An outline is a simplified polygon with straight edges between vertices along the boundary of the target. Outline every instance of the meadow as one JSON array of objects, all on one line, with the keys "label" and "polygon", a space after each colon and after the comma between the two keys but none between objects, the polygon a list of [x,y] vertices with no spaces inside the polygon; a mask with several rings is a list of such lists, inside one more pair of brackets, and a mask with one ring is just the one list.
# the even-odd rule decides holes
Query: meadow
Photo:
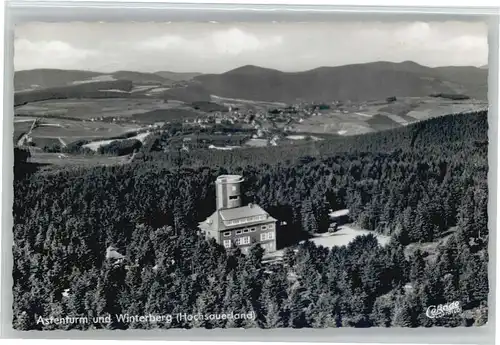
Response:
[{"label": "meadow", "polygon": [[[67,119],[57,119],[52,118],[45,119],[32,131],[30,135],[36,146],[42,147],[50,143],[60,142],[63,146],[79,140],[86,140],[90,141],[100,139],[112,138],[142,129],[139,125],[131,124],[84,121],[71,120]],[[32,122],[24,121],[19,122],[17,120],[14,124],[14,133],[13,138],[15,142],[30,129]]]},{"label": "meadow", "polygon": [[170,109],[182,106],[182,102],[166,102],[160,99],[146,98],[105,98],[101,99],[68,99],[50,100],[31,103],[16,108],[15,115],[26,116],[53,117],[61,117],[72,118],[80,120],[89,120],[99,118],[117,118],[137,116],[137,115],[161,109]]},{"label": "meadow", "polygon": [[341,135],[356,135],[403,126],[419,121],[442,116],[452,113],[458,113],[485,110],[488,102],[471,100],[452,100],[435,97],[401,97],[392,102],[375,101],[358,103],[352,103],[333,109],[321,111],[319,116],[314,116],[304,119],[299,124],[294,124],[292,130],[296,132],[321,133],[333,133]]}]

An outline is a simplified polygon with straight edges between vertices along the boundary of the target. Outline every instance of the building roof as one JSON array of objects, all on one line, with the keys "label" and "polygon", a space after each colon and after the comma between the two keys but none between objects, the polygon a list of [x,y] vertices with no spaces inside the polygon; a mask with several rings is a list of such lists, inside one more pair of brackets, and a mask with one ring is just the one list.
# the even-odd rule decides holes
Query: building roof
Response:
[{"label": "building roof", "polygon": [[329,216],[332,218],[340,217],[349,215],[349,209],[342,209],[344,210],[339,210],[331,212],[330,212]]},{"label": "building roof", "polygon": [[[222,231],[228,229],[232,229],[259,224],[263,224],[271,222],[276,222],[276,219],[271,216],[258,205],[254,204],[235,208],[218,210],[217,210],[203,222],[199,223],[199,228],[202,230],[217,230]],[[223,222],[226,221],[240,219],[261,215],[267,215],[266,219],[262,220],[250,221],[249,222],[231,225],[227,225]]]},{"label": "building roof", "polygon": [[263,210],[260,206],[253,204],[249,205],[235,208],[225,209],[220,210],[221,218],[226,221],[248,217],[263,215],[268,215],[266,211]]}]

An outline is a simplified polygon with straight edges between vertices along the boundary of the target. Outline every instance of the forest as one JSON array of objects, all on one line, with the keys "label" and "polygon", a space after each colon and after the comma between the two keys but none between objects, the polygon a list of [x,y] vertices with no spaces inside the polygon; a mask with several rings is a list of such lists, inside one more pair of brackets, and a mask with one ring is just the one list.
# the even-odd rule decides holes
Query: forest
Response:
[{"label": "forest", "polygon": [[[82,168],[62,168],[50,171],[24,173],[26,154],[16,151],[13,216],[14,220],[13,325],[18,330],[83,329],[258,327],[265,328],[379,327],[480,326],[488,321],[488,167],[487,112],[444,116],[396,129],[347,138],[337,138],[291,146],[227,151],[194,150],[189,152],[145,152],[142,159],[123,165]],[[222,246],[202,238],[197,231],[197,224],[215,209],[215,177],[227,173],[244,175],[245,202],[256,202],[277,219],[287,223],[278,230],[278,246],[285,249],[283,264],[270,266],[262,262],[263,250],[257,245],[245,256],[238,249],[227,253]],[[44,325],[36,322],[37,317],[89,317],[127,313],[131,315],[254,312],[255,320],[206,320],[198,322],[148,323],[124,323],[114,318],[111,323]],[[310,234],[326,231],[329,225],[328,210],[348,207],[353,222],[361,227],[391,236],[391,242],[382,248],[373,235],[361,236],[345,247],[324,248],[306,240]],[[441,318],[427,318],[425,311],[429,306],[459,301],[463,312]],[[111,245],[126,257],[120,262],[106,258],[106,250]],[[306,241],[292,249],[301,238]]]}]

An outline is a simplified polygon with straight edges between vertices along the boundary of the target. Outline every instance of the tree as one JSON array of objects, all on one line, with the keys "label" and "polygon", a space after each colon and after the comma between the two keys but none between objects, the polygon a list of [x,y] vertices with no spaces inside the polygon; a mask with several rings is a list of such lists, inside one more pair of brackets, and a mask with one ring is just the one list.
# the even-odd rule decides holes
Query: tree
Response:
[{"label": "tree", "polygon": [[421,281],[424,277],[425,267],[425,263],[423,255],[421,250],[417,249],[413,254],[413,255],[409,262],[410,262],[410,280],[416,282],[421,282]]}]

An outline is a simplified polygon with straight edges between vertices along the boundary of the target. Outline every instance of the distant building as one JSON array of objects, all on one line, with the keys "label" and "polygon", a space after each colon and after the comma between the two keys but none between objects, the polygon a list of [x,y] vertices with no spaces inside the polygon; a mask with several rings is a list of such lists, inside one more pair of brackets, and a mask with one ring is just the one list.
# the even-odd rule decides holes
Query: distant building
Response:
[{"label": "distant building", "polygon": [[124,255],[120,254],[121,253],[117,252],[117,249],[111,246],[106,249],[106,259],[116,259],[120,260],[124,259]]},{"label": "distant building", "polygon": [[341,210],[335,210],[337,211],[330,210],[329,216],[331,221],[336,223],[339,225],[341,225],[349,222],[349,213],[350,213],[348,209],[343,209]]},{"label": "distant building", "polygon": [[198,225],[203,235],[207,238],[214,238],[217,243],[221,244],[227,249],[239,247],[243,253],[247,254],[251,245],[259,243],[266,252],[272,252],[276,250],[276,226],[277,220],[272,217],[264,210],[259,206],[254,204],[242,205],[240,186],[243,181],[242,177],[238,175],[220,175],[216,181],[216,211],[203,222]]}]

